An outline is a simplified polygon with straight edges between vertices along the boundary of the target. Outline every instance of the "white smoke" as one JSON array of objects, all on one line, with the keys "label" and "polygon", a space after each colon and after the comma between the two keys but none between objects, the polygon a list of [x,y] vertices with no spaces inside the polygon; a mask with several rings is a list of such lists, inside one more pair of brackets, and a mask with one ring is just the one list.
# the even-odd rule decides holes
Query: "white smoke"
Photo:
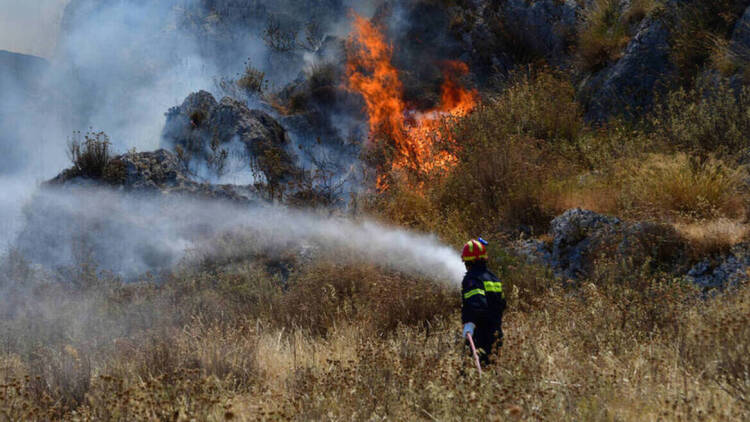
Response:
[{"label": "white smoke", "polygon": [[26,54],[48,57],[53,53],[55,47],[63,11],[69,0],[36,0],[32,1],[16,0],[0,0],[0,45],[0,49]]},{"label": "white smoke", "polygon": [[61,265],[72,264],[76,255],[75,244],[82,241],[90,248],[103,268],[131,275],[172,266],[184,258],[187,252],[222,234],[240,233],[246,238],[270,251],[279,251],[304,245],[315,250],[317,254],[335,254],[342,251],[360,261],[449,283],[458,283],[464,272],[464,267],[456,250],[442,244],[432,235],[420,234],[366,220],[362,221],[262,204],[239,205],[234,203],[163,196],[141,196],[100,189],[80,188],[46,189],[38,194],[28,215],[29,224],[19,243],[24,253],[44,263]]},{"label": "white smoke", "polygon": [[[61,34],[57,34],[57,24],[45,31],[49,44],[57,47],[47,56],[51,59],[43,66],[35,58],[10,57],[11,63],[2,63],[4,74],[0,76],[0,179],[0,216],[9,220],[0,225],[0,251],[12,241],[20,225],[20,211],[41,181],[49,179],[70,165],[66,152],[67,144],[74,131],[101,130],[108,134],[116,151],[124,152],[129,149],[150,150],[158,147],[165,112],[195,89],[211,88],[216,71],[198,53],[192,38],[173,26],[174,2],[104,1],[73,0],[68,7]],[[45,15],[61,13],[62,2],[46,1],[42,3],[17,1],[2,5],[3,15],[26,19],[29,28],[37,28]],[[12,48],[17,37],[32,37],[34,33],[12,26],[0,27],[0,48]]]}]

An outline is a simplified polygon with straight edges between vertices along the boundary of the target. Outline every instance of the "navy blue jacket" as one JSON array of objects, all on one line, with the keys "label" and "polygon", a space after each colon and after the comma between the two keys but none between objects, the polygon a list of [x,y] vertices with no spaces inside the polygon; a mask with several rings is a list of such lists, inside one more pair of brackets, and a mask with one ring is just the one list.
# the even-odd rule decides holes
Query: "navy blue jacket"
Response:
[{"label": "navy blue jacket", "polygon": [[472,322],[479,326],[493,326],[501,324],[502,316],[506,306],[506,302],[503,291],[500,279],[487,269],[485,262],[478,261],[467,271],[462,282],[462,323]]}]

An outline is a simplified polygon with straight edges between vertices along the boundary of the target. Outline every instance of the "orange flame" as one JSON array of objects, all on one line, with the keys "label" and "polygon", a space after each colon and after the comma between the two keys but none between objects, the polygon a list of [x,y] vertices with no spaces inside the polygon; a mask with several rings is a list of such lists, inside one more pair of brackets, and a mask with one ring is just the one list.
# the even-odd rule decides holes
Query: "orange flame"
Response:
[{"label": "orange flame", "polygon": [[382,191],[388,188],[385,177],[390,169],[407,169],[425,175],[451,170],[458,158],[444,150],[437,150],[435,144],[442,119],[446,117],[461,117],[473,110],[477,102],[477,92],[460,86],[455,79],[469,72],[466,63],[454,61],[446,63],[440,104],[436,108],[422,111],[409,109],[403,98],[403,87],[395,67],[391,64],[392,50],[376,27],[367,20],[354,14],[353,31],[348,40],[349,52],[347,71],[349,89],[362,95],[366,104],[368,116],[370,135],[383,135],[393,141],[395,153],[389,169],[379,169],[377,188]]}]

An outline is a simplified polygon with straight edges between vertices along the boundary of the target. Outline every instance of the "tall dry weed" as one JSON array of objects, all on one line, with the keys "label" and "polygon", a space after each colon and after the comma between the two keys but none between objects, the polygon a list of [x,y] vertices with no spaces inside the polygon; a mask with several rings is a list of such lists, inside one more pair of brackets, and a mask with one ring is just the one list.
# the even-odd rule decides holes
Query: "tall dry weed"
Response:
[{"label": "tall dry weed", "polygon": [[661,215],[681,215],[693,218],[730,217],[744,217],[745,207],[741,194],[745,170],[740,167],[733,167],[718,159],[701,160],[697,157],[684,154],[669,155],[653,155],[643,162],[636,164],[632,170],[626,186],[626,197],[633,207],[649,212],[655,212]]}]

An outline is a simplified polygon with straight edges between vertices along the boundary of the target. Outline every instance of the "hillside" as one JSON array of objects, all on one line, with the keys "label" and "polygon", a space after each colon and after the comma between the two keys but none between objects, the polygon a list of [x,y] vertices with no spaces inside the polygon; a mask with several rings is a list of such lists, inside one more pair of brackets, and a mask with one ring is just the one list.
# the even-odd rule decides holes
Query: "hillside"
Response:
[{"label": "hillside", "polygon": [[[0,126],[15,125],[0,138],[0,175],[35,183],[2,186],[1,215],[23,215],[0,257],[0,421],[301,420],[747,420],[750,414],[750,0],[400,0],[396,1],[214,0],[164,2],[71,0],[63,18],[59,57],[48,63],[0,53],[0,90],[22,95],[31,108],[18,108],[11,97],[0,98]],[[461,245],[480,236],[489,241],[489,265],[500,277],[508,308],[503,318],[504,344],[480,377],[461,337]],[[69,160],[64,169],[28,164],[54,156],[61,163],[64,148]]]}]

